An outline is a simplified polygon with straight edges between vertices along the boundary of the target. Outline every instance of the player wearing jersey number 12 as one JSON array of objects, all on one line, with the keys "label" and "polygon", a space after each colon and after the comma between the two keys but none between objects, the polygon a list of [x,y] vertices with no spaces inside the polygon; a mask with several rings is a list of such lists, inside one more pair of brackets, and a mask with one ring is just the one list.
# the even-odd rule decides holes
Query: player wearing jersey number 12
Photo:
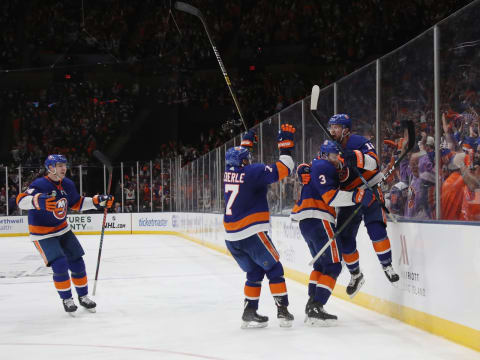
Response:
[{"label": "player wearing jersey number 12", "polygon": [[[257,314],[262,282],[265,274],[269,280],[269,286],[277,307],[277,317],[282,327],[290,327],[294,319],[293,315],[288,312],[288,297],[283,268],[277,251],[272,241],[267,233],[270,228],[270,217],[267,199],[268,185],[279,181],[288,176],[294,168],[294,164],[291,154],[294,144],[293,140],[295,129],[292,125],[283,124],[277,138],[280,155],[279,159],[276,163],[269,165],[258,163],[250,164],[251,154],[247,146],[254,143],[245,141],[245,146],[241,146],[229,148],[226,153],[226,167],[224,175],[225,195],[225,205],[224,222],[226,246],[240,267],[246,274],[246,280],[244,290],[245,297],[242,328],[259,327],[266,327],[268,323],[268,317]],[[256,138],[250,131],[245,136],[249,140]]]}]

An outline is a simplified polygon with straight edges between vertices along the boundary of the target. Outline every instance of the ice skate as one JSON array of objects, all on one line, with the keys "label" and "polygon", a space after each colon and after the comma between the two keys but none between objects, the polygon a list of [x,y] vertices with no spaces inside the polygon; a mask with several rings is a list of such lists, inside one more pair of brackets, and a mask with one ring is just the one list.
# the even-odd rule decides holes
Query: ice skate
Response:
[{"label": "ice skate", "polygon": [[306,324],[316,327],[321,327],[332,326],[336,324],[337,319],[338,319],[336,315],[333,315],[326,312],[323,307],[319,302],[313,302],[310,307],[307,315]]},{"label": "ice skate", "polygon": [[399,275],[396,273],[391,264],[388,265],[383,267],[384,272],[388,280],[392,283],[399,281]]},{"label": "ice skate", "polygon": [[64,299],[62,300],[65,311],[71,316],[73,317],[75,316],[74,314],[78,308],[74,302],[73,298],[67,298],[69,299]]},{"label": "ice skate", "polygon": [[253,328],[263,328],[267,326],[268,324],[268,317],[266,316],[259,315],[256,310],[250,307],[245,307],[244,312],[242,316],[242,320],[243,320],[241,327],[242,329]]},{"label": "ice skate", "polygon": [[310,296],[306,304],[305,309],[305,316],[306,314],[304,322],[306,323],[308,318],[308,313],[311,306],[314,301],[314,300],[313,296]]},{"label": "ice skate", "polygon": [[289,313],[287,306],[279,305],[281,306],[277,306],[277,318],[279,319],[279,323],[280,327],[291,327],[293,323],[294,317],[291,313]]},{"label": "ice skate", "polygon": [[79,304],[83,307],[90,312],[95,313],[96,311],[96,303],[87,296],[89,295],[84,295],[86,296],[79,296]]},{"label": "ice skate", "polygon": [[351,274],[351,279],[346,289],[346,293],[348,294],[350,298],[353,298],[358,292],[365,282],[364,278],[363,273],[358,270],[358,273],[354,274]]}]

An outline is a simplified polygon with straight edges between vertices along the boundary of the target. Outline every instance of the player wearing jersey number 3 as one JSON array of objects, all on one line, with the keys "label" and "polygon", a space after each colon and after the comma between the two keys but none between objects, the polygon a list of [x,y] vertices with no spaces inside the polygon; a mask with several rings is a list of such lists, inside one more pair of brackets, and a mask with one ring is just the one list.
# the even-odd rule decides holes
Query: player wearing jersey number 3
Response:
[{"label": "player wearing jersey number 3", "polygon": [[88,285],[85,264],[83,259],[84,251],[78,240],[72,231],[67,219],[68,208],[78,211],[96,209],[110,208],[114,200],[113,196],[107,195],[96,195],[92,197],[84,197],[79,195],[72,180],[66,177],[67,161],[63,155],[49,155],[44,164],[47,171],[47,176],[35,179],[25,192],[20,193],[17,198],[17,203],[20,209],[28,210],[28,220],[30,236],[46,265],[52,267],[54,284],[63,302],[65,311],[72,314],[78,309],[72,297],[71,280],[76,289],[80,305],[93,313],[97,305],[88,296]]},{"label": "player wearing jersey number 3", "polygon": [[[229,148],[226,153],[226,170],[224,174],[225,196],[225,208],[224,221],[226,246],[240,267],[246,274],[246,279],[244,290],[245,297],[242,328],[259,327],[266,327],[268,323],[268,317],[260,315],[257,312],[263,278],[265,274],[269,280],[269,286],[277,307],[277,317],[282,327],[290,327],[295,317],[287,310],[288,302],[288,297],[283,267],[279,260],[279,255],[267,232],[270,228],[270,217],[267,199],[268,185],[279,181],[288,176],[294,168],[294,164],[291,154],[294,144],[293,138],[295,129],[292,125],[283,124],[277,138],[280,152],[279,160],[271,165],[259,164],[250,164],[251,155],[247,147],[241,146]],[[251,131],[245,135],[251,137]]]}]

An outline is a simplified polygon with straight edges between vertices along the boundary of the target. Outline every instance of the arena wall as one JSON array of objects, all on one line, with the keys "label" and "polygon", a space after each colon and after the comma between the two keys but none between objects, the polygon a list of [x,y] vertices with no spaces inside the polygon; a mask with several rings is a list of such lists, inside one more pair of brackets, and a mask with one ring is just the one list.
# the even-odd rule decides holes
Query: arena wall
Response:
[{"label": "arena wall", "polygon": [[[393,255],[393,264],[400,276],[399,284],[394,287],[387,280],[379,264],[365,228],[361,226],[357,240],[361,267],[367,280],[361,292],[351,301],[344,291],[349,279],[348,271],[343,271],[339,278],[334,292],[335,296],[397,319],[476,350],[480,352],[480,240],[478,234],[479,227],[471,225],[433,224],[404,223],[388,223]],[[108,214],[105,234],[170,234],[177,235],[228,255],[224,242],[222,214],[186,213],[134,213],[130,214]],[[285,217],[272,217],[272,238],[279,252],[288,278],[307,284],[310,269],[307,264],[311,258],[306,245],[300,234],[298,224]],[[76,234],[99,234],[104,214],[69,215],[69,222]],[[27,235],[28,229],[26,216],[0,217],[0,236]]]}]

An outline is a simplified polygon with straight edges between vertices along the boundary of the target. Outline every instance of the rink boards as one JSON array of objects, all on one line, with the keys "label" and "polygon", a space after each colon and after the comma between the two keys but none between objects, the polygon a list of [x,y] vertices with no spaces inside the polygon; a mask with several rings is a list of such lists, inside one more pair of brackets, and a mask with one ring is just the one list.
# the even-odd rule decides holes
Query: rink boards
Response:
[{"label": "rink boards", "polygon": [[[394,287],[388,282],[381,268],[365,229],[361,226],[357,240],[361,267],[366,279],[365,285],[353,301],[346,296],[345,287],[349,280],[349,272],[343,271],[338,280],[334,295],[389,316],[474,349],[480,351],[480,245],[479,226],[443,224],[389,223],[388,232],[391,241],[394,267],[400,275],[398,286]],[[224,239],[222,214],[184,213],[136,213],[130,214],[107,214],[106,234],[176,234],[200,244],[227,254]],[[279,253],[288,278],[307,284],[309,274],[311,270],[307,264],[311,257],[307,247],[299,232],[298,224],[290,221],[289,217],[272,217],[272,239]],[[78,214],[69,216],[69,222],[76,234],[100,234],[104,214]],[[26,235],[28,231],[27,216],[0,217],[0,236]]]}]

